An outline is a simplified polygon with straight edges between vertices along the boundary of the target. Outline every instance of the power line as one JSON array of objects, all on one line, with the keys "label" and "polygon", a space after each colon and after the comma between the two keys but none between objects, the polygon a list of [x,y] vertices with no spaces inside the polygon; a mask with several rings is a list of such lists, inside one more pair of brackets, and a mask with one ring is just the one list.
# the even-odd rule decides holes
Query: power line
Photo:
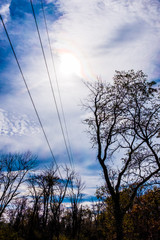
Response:
[{"label": "power line", "polygon": [[42,123],[36,107],[30,91],[29,89],[25,78],[21,67],[16,54],[12,43],[7,30],[2,17],[0,14],[0,18],[6,34],[11,47],[13,53],[17,63],[19,69],[23,80],[28,93],[34,109],[40,125],[44,135],[46,141],[50,151],[52,157],[54,161],[59,173],[61,178],[62,178],[62,175],[61,174],[58,166],[54,155],[48,139]]},{"label": "power line", "polygon": [[70,155],[72,162],[72,164],[74,164],[73,160],[72,149],[71,151],[71,146],[70,142],[69,137],[67,126],[66,120],[65,118],[64,109],[63,107],[61,95],[59,86],[58,81],[56,70],[55,63],[54,64],[54,59],[52,51],[51,43],[48,29],[47,22],[46,18],[45,13],[43,2],[43,0],[41,0],[41,3],[42,9],[45,25],[46,30],[47,34],[48,42],[51,55],[52,62],[53,68],[55,74],[55,78],[58,91],[58,95],[59,97],[60,103],[62,114],[63,119],[66,133],[68,144]]},{"label": "power line", "polygon": [[60,114],[59,112],[57,103],[56,98],[55,96],[53,87],[50,75],[48,66],[47,61],[46,59],[44,50],[41,38],[40,33],[38,26],[38,25],[35,13],[33,5],[32,0],[30,0],[31,5],[34,18],[36,26],[39,39],[43,55],[46,67],[49,80],[52,93],[52,94],[55,104],[58,117],[61,129],[64,141],[67,152],[68,157],[71,165],[72,166],[71,158],[70,155],[67,144],[63,128],[61,119]]},{"label": "power line", "polygon": [[33,5],[32,0],[30,0],[32,10],[34,18],[37,31],[40,43],[45,64],[48,76],[51,89],[53,98],[55,104],[58,117],[58,118],[60,125],[64,141],[67,152],[67,154],[72,168],[72,164],[70,155],[67,144],[63,128],[61,119],[57,103],[56,98],[55,96],[53,87],[50,74],[49,71],[49,70],[46,58],[43,46],[41,37],[37,21]]}]

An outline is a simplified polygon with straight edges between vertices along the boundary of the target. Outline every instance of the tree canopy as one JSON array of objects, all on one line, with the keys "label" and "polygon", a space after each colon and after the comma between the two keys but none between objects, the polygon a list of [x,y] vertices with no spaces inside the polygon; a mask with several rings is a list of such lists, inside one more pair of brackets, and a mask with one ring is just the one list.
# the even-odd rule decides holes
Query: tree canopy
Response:
[{"label": "tree canopy", "polygon": [[[102,168],[106,184],[108,191],[112,198],[114,207],[114,211],[115,223],[117,231],[117,239],[123,239],[123,233],[122,224],[125,213],[132,207],[134,199],[139,188],[146,183],[156,181],[160,171],[160,157],[159,159],[160,146],[158,139],[160,128],[160,104],[159,87],[155,86],[155,82],[151,82],[147,81],[147,76],[141,71],[131,70],[127,72],[123,71],[117,71],[113,79],[113,84],[107,83],[100,80],[94,83],[88,83],[86,84],[90,91],[87,101],[84,104],[85,109],[89,111],[89,117],[84,121],[88,126],[88,131],[92,145],[97,149],[97,158]],[[120,192],[128,186],[132,186],[128,200],[125,205],[121,206],[121,196]]]}]

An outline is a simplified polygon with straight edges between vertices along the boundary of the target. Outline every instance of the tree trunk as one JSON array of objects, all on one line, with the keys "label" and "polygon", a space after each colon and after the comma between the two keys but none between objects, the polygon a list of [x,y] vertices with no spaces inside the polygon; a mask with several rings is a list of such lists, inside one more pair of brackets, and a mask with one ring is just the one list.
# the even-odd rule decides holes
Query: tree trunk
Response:
[{"label": "tree trunk", "polygon": [[123,240],[123,220],[121,216],[116,216],[116,220],[115,218],[116,222],[116,232],[117,236],[116,240]]},{"label": "tree trunk", "polygon": [[120,206],[119,202],[117,202],[116,204],[115,202],[114,213],[115,220],[116,234],[116,240],[123,240],[123,222],[124,214],[123,214],[121,209]]}]

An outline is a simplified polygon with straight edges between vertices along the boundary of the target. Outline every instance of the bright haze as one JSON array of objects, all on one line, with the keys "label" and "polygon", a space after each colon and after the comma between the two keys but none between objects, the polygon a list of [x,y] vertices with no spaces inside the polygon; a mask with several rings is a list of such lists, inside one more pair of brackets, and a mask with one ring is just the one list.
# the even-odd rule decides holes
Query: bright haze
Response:
[{"label": "bright haze", "polygon": [[[96,151],[92,147],[82,122],[85,118],[87,113],[81,108],[81,101],[87,98],[88,91],[85,86],[84,81],[94,82],[99,77],[111,83],[115,70],[141,70],[148,75],[148,79],[159,81],[160,77],[160,0],[128,0],[124,1],[118,0],[42,0],[43,8],[40,0],[32,0],[36,18],[50,76],[65,135],[66,133],[62,116],[61,104],[62,103],[73,157],[74,168],[81,176],[86,185],[86,199],[93,195],[97,186],[102,184],[101,173],[96,157]],[[66,164],[70,165],[57,112],[41,46],[30,2],[29,0],[0,0],[0,12],[9,35],[30,92],[39,115],[58,165]],[[0,22],[0,144],[0,152],[22,152],[28,150],[39,156],[39,165],[41,169],[52,161],[52,157],[36,115],[12,51],[1,21]],[[44,12],[47,25],[47,32],[43,14]],[[61,103],[59,99],[59,92],[61,96]],[[51,56],[50,47],[52,52],[53,60]],[[58,81],[59,91],[57,87]]]}]

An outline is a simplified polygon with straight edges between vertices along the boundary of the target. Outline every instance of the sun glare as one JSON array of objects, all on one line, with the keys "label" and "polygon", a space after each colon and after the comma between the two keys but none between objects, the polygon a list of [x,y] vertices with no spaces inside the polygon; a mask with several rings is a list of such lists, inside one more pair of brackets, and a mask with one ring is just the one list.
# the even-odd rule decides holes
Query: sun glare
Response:
[{"label": "sun glare", "polygon": [[82,74],[81,64],[77,57],[70,53],[62,53],[60,57],[60,67],[63,74],[68,75],[76,75],[81,76]]}]

